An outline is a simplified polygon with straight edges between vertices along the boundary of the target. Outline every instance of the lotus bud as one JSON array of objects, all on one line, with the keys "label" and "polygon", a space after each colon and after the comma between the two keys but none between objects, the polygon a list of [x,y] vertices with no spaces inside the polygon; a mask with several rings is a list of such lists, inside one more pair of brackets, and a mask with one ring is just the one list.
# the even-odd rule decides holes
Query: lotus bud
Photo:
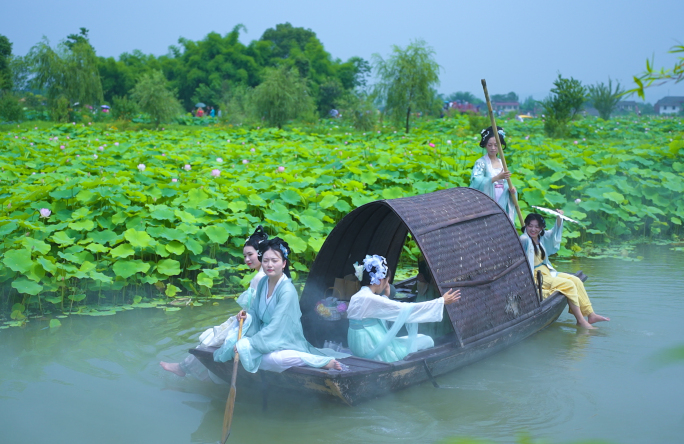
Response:
[{"label": "lotus bud", "polygon": [[243,158],[242,163],[246,165],[247,164],[249,163],[249,160],[245,159],[244,160]]},{"label": "lotus bud", "polygon": [[145,170],[146,168],[147,167],[143,164],[139,164],[137,167],[140,172],[141,170],[141,172]]},{"label": "lotus bud", "polygon": [[45,218],[49,218],[51,214],[51,210],[50,209],[42,208],[39,210],[40,216],[40,217]]},{"label": "lotus bud", "polygon": [[63,146],[62,144],[60,147],[61,150],[64,150],[65,148],[64,144]]},{"label": "lotus bud", "polygon": [[575,204],[577,204],[581,203],[581,199],[578,198],[574,200]]},{"label": "lotus bud", "polygon": [[223,159],[219,157],[215,160],[219,163],[222,163],[223,161]]},{"label": "lotus bud", "polygon": [[211,171],[211,175],[214,177],[219,177],[221,172],[220,171],[219,169],[215,169]]},{"label": "lotus bud", "polygon": [[429,143],[429,146],[434,148],[435,146],[435,144],[433,143]]},{"label": "lotus bud", "polygon": [[447,140],[447,144],[451,145],[452,143],[452,141],[451,140]]},{"label": "lotus bud", "polygon": [[97,154],[93,154],[93,158],[96,159],[98,158]]},{"label": "lotus bud", "polygon": [[184,170],[189,171],[191,170],[191,165],[187,164],[183,166]]},{"label": "lotus bud", "polygon": [[172,178],[172,182],[176,182],[179,180],[176,178]]},{"label": "lotus bud", "polygon": [[250,151],[250,152],[254,153],[255,152],[255,148],[251,148]]},{"label": "lotus bud", "polygon": [[114,144],[115,146],[119,146],[119,142],[115,142]]},{"label": "lotus bud", "polygon": [[279,172],[283,172],[285,171],[285,167],[283,166],[279,166],[278,169]]},{"label": "lotus bud", "polygon": [[98,147],[99,152],[100,151],[104,151],[104,147],[103,146],[99,146],[101,147]]}]

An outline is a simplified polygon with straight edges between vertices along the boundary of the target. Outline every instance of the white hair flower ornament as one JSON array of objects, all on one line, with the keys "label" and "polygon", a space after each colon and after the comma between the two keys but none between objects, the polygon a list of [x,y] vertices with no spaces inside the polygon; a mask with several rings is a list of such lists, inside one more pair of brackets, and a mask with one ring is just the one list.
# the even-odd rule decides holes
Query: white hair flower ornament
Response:
[{"label": "white hair flower ornament", "polygon": [[379,284],[381,280],[387,276],[388,267],[386,259],[384,257],[377,255],[372,255],[374,256],[367,255],[363,261],[364,269],[369,273],[370,279],[370,284],[375,285]]},{"label": "white hair flower ornament", "polygon": [[357,260],[353,265],[355,271],[354,275],[355,273],[356,278],[360,281],[363,279],[363,275],[364,265],[359,265]]}]

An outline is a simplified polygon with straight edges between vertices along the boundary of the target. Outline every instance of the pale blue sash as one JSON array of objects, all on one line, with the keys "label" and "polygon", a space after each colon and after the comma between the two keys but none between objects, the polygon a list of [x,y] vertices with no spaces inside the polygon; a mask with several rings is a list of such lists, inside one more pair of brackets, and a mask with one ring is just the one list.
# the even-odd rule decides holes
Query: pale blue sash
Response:
[{"label": "pale blue sash", "polygon": [[[373,350],[361,357],[369,360],[375,358],[378,354],[382,353],[393,340],[410,315],[413,309],[413,304],[405,304],[391,328],[387,332],[384,337],[380,340]],[[407,352],[410,353],[414,352],[416,347],[415,342],[417,334],[417,323],[406,324],[407,331],[409,333],[407,345]],[[364,324],[372,319],[366,319],[361,321],[350,320],[350,328],[358,329],[358,325],[363,323],[363,327],[371,325]],[[374,318],[373,321],[382,322]],[[354,322],[355,326],[351,326]]]}]

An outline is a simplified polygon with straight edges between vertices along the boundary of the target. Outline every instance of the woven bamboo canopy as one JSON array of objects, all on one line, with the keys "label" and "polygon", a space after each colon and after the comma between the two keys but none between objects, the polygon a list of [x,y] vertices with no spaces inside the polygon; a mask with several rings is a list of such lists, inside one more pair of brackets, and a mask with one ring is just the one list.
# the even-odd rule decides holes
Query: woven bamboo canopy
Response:
[{"label": "woven bamboo canopy", "polygon": [[[315,313],[315,304],[334,283],[335,279],[354,272],[352,263],[362,261],[366,254],[377,254],[386,257],[391,270],[395,270],[408,233],[412,236],[422,253],[441,295],[452,288],[461,290],[461,300],[446,307],[458,340],[463,345],[496,332],[520,320],[539,306],[533,278],[515,228],[501,207],[483,193],[469,188],[453,188],[427,194],[404,198],[371,202],[356,209],[342,219],[328,236],[313,264],[300,301],[303,315],[302,321],[307,339],[317,346],[325,339],[333,339],[332,324],[329,332],[322,331]],[[336,339],[346,341],[346,337]],[[315,322],[319,327],[313,328]]]}]

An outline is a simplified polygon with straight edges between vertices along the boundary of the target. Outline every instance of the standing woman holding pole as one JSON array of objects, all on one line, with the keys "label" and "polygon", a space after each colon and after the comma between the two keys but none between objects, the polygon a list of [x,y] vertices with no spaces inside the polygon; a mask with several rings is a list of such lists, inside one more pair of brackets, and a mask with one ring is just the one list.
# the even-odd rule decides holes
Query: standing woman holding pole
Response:
[{"label": "standing woman holding pole", "polygon": [[[486,154],[476,161],[472,171],[471,178],[470,187],[478,190],[486,194],[501,206],[505,211],[513,223],[515,223],[515,207],[512,199],[517,195],[515,187],[510,187],[508,181],[510,180],[511,172],[505,170],[501,161],[498,156],[499,148],[492,126],[481,131],[481,138],[479,146],[486,149]],[[504,148],[506,147],[505,137],[505,133],[502,128],[498,128],[498,135]]]},{"label": "standing woman holding pole", "polygon": [[[483,131],[480,146],[486,147],[491,135],[495,141],[495,146],[500,158],[494,158],[501,163],[501,173],[506,173],[498,180],[505,179],[509,192],[500,194],[512,203],[521,225],[523,225],[523,220],[521,211],[518,204],[517,193],[511,181],[510,176],[503,151],[505,144],[500,140],[500,136],[506,136],[502,129],[500,134],[496,124],[485,79],[481,80],[488,108],[491,123],[490,132],[485,134],[486,130]],[[506,210],[515,226],[514,217],[509,210],[508,202],[505,206],[501,206]],[[496,191],[493,185],[494,191],[494,195],[489,194],[495,201]],[[489,154],[489,150],[486,156],[491,161],[492,159]],[[471,187],[478,189],[474,185],[471,178]],[[489,179],[492,184],[495,182],[493,177]],[[483,145],[482,141],[485,140],[485,136],[487,139]],[[472,175],[475,176],[475,167]]]}]

